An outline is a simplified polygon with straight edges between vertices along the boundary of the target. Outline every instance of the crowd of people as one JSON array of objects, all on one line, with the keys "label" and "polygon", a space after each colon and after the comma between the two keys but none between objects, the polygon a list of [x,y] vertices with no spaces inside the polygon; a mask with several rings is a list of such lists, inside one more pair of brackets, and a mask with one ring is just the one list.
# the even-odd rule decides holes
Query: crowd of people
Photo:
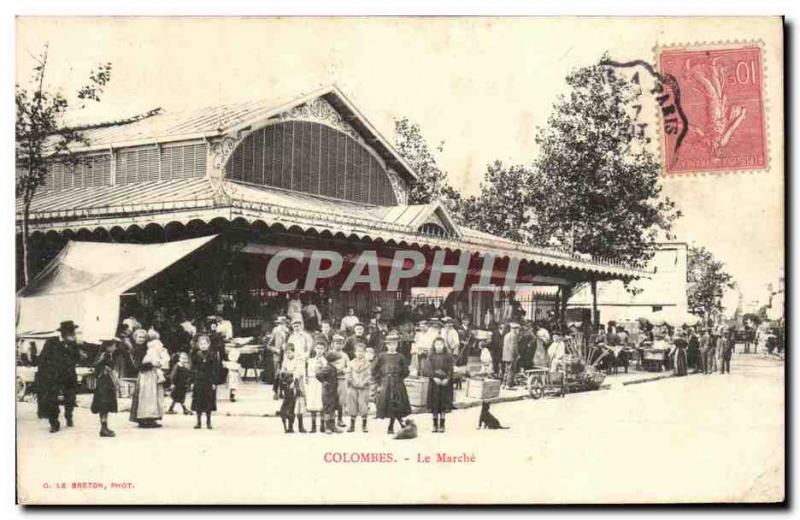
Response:
[{"label": "crowd of people", "polygon": [[[501,379],[503,387],[514,388],[521,372],[536,367],[548,367],[555,372],[566,356],[589,349],[603,353],[600,369],[615,370],[640,354],[644,347],[666,350],[664,367],[684,376],[689,371],[729,373],[731,355],[736,339],[734,329],[720,326],[672,327],[639,321],[634,331],[612,322],[594,329],[588,322],[560,325],[552,316],[542,321],[525,320],[515,307],[486,315],[479,334],[468,313],[457,319],[442,312],[419,312],[409,307],[398,313],[390,324],[380,307],[373,308],[369,318],[362,320],[351,306],[338,321],[332,321],[314,305],[290,301],[255,341],[264,347],[257,359],[261,382],[270,385],[274,400],[281,400],[280,413],[286,433],[330,433],[353,432],[360,418],[362,431],[367,431],[370,406],[373,402],[379,419],[388,419],[388,434],[412,412],[404,380],[410,376],[428,379],[427,407],[432,415],[433,432],[444,432],[447,413],[453,409],[454,390],[467,363],[477,363],[481,371],[469,375]],[[129,419],[142,428],[159,428],[164,415],[178,413],[196,415],[195,428],[212,428],[212,415],[217,408],[218,390],[225,389],[231,402],[236,401],[242,371],[239,348],[229,346],[235,332],[232,322],[219,314],[193,320],[183,319],[170,325],[160,321],[146,326],[133,317],[124,318],[115,337],[102,340],[94,362],[95,388],[91,411],[99,415],[101,437],[115,436],[108,426],[108,414],[117,412],[120,380],[134,381]],[[63,394],[67,427],[72,426],[77,378],[74,370],[82,354],[75,337],[77,325],[67,320],[59,328],[60,337],[48,340],[38,360],[37,387],[40,417],[49,419],[52,433],[60,430],[58,397]],[[165,387],[172,403],[164,409]],[[186,399],[191,392],[191,403],[187,408]]]}]

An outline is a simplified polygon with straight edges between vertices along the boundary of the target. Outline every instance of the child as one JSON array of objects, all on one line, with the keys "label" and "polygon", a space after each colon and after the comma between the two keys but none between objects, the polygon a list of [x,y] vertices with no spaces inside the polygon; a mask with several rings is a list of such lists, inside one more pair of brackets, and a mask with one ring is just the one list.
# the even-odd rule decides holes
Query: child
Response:
[{"label": "child", "polygon": [[[288,432],[293,434],[293,425],[294,417],[296,417],[298,422],[298,431],[301,433],[306,433],[303,421],[303,414],[305,410],[305,359],[297,355],[293,344],[287,343],[284,350],[284,359],[281,369],[281,374],[287,374],[292,376],[292,387],[293,391],[291,396],[294,400],[294,405],[292,409],[291,421]],[[285,397],[282,406],[283,411],[284,405],[288,404]]]},{"label": "child", "polygon": [[339,403],[338,380],[338,372],[334,365],[342,355],[336,352],[328,352],[325,356],[326,364],[316,372],[316,379],[322,383],[323,419],[326,425],[326,432],[329,434],[342,432],[337,426],[335,420],[335,416]]},{"label": "child", "polygon": [[362,416],[362,431],[367,433],[367,417],[369,404],[370,382],[371,364],[366,358],[366,346],[362,343],[355,344],[355,357],[349,364],[346,370],[346,383],[348,395],[347,406],[350,417],[350,426],[347,432],[354,432],[355,428],[355,422],[358,415]]},{"label": "child", "polygon": [[[170,358],[168,352],[159,339],[153,339],[147,342],[147,350],[143,359],[142,360],[142,364],[150,364],[162,367],[168,367],[170,363]],[[157,382],[162,385],[166,380],[163,370],[159,369],[157,373]],[[161,395],[163,398],[163,391]]]},{"label": "child", "polygon": [[197,422],[193,429],[201,429],[201,416],[205,412],[207,429],[212,429],[211,420],[211,413],[216,410],[216,383],[218,379],[218,371],[220,364],[215,352],[210,351],[211,339],[204,334],[197,337],[197,350],[192,359],[193,383],[191,409],[196,413]]},{"label": "child", "polygon": [[306,376],[306,409],[311,413],[311,428],[310,433],[315,433],[317,430],[317,413],[320,412],[320,432],[325,433],[325,422],[321,414],[323,408],[322,399],[322,383],[315,377],[319,370],[326,366],[327,362],[324,357],[327,348],[327,344],[323,336],[319,336],[315,343],[314,351],[314,355],[307,360]]},{"label": "child", "polygon": [[[343,411],[347,404],[347,386],[345,380],[345,373],[350,360],[349,356],[344,350],[345,343],[343,335],[335,334],[333,342],[332,351],[339,354],[334,366],[337,370],[339,381],[338,385],[339,401],[337,408],[337,426],[342,429],[345,425],[343,421]],[[354,341],[353,346],[356,345]]]},{"label": "child", "polygon": [[94,365],[96,381],[96,386],[91,406],[91,412],[99,415],[101,426],[99,433],[100,437],[114,437],[115,433],[108,428],[107,419],[109,414],[118,412],[117,401],[118,375],[114,369],[114,356],[117,346],[117,339],[110,339],[101,341],[101,351]]},{"label": "child", "polygon": [[377,418],[390,418],[387,434],[394,434],[394,424],[396,419],[401,427],[403,426],[403,418],[411,414],[411,410],[405,385],[404,380],[409,374],[408,362],[397,350],[400,337],[396,332],[392,331],[385,338],[387,351],[378,355],[372,370],[372,375],[375,380],[380,382],[380,387],[376,401],[377,409]]},{"label": "child", "polygon": [[175,414],[174,408],[176,404],[180,404],[182,410],[185,415],[189,415],[193,413],[185,405],[185,400],[191,377],[191,371],[189,368],[189,357],[187,353],[181,352],[178,357],[178,361],[173,367],[170,374],[170,380],[172,384],[171,396],[172,402],[167,412],[169,414]]},{"label": "child", "polygon": [[492,371],[493,363],[491,351],[488,347],[488,341],[484,340],[480,340],[480,356],[481,368],[480,375],[485,377],[492,376]]},{"label": "child", "polygon": [[426,363],[424,375],[429,378],[427,405],[432,414],[434,433],[445,433],[445,414],[453,408],[453,389],[452,385],[454,358],[447,350],[444,339],[440,337],[433,341],[433,350]]},{"label": "child", "polygon": [[241,353],[236,348],[232,348],[228,353],[228,360],[223,362],[223,364],[228,370],[226,382],[229,392],[230,402],[236,402],[235,394],[241,380],[240,373],[241,366],[238,362]]}]

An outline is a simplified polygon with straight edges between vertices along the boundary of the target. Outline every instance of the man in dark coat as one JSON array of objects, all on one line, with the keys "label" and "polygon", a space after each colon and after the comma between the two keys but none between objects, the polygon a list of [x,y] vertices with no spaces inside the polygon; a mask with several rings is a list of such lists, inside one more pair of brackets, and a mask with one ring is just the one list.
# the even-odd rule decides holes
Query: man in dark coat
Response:
[{"label": "man in dark coat", "polygon": [[59,393],[63,393],[64,399],[64,413],[67,426],[73,427],[73,412],[78,381],[75,367],[80,357],[79,349],[76,340],[76,325],[71,321],[63,321],[58,329],[60,337],[49,338],[45,343],[38,361],[38,368],[36,376],[36,386],[38,394],[38,416],[49,420],[51,434],[60,430],[59,416],[60,412],[58,400]]},{"label": "man in dark coat", "polygon": [[388,332],[388,323],[382,320],[377,322],[375,330],[370,332],[368,336],[366,346],[373,348],[376,354],[380,354],[386,350],[384,344],[385,340],[385,336]]}]

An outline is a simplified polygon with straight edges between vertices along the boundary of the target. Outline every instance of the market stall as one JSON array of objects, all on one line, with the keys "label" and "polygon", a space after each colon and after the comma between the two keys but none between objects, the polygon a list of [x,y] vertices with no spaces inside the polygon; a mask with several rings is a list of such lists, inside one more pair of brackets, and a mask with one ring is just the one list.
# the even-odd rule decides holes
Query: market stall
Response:
[{"label": "market stall", "polygon": [[128,244],[69,241],[57,257],[17,294],[17,335],[22,336],[52,332],[55,336],[55,327],[60,321],[71,320],[78,324],[80,337],[83,341],[95,343],[115,335],[120,319],[120,295],[143,282],[213,240],[217,235],[159,244]]}]

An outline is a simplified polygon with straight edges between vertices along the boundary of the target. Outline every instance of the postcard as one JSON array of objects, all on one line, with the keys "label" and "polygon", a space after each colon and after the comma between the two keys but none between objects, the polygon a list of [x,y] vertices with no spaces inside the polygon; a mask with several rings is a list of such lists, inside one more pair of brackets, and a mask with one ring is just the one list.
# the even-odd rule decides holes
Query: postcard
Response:
[{"label": "postcard", "polygon": [[25,17],[16,23],[16,499],[23,505],[264,505],[394,505],[784,503],[786,495],[785,311],[783,19],[776,17]]}]

